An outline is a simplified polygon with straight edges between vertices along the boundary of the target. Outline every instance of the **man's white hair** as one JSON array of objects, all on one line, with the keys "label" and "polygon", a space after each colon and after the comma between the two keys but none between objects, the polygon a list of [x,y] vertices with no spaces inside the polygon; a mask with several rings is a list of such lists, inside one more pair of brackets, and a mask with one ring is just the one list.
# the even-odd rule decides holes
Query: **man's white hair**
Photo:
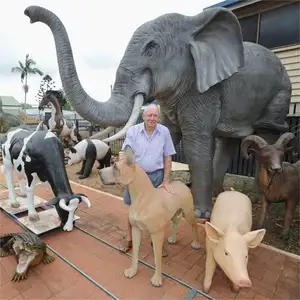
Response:
[{"label": "man's white hair", "polygon": [[153,107],[157,108],[158,112],[158,115],[160,115],[160,109],[159,105],[155,104],[156,103],[152,103],[147,106],[146,107],[143,112],[144,113],[146,113],[149,109]]}]

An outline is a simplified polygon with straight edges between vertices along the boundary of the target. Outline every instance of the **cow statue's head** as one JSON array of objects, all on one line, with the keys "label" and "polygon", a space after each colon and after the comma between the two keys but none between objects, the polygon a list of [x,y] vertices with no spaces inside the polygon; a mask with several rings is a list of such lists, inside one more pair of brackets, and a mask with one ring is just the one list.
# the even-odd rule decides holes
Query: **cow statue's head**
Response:
[{"label": "cow statue's head", "polygon": [[64,231],[72,231],[74,223],[74,219],[75,213],[78,208],[80,203],[84,202],[89,208],[91,205],[89,200],[84,194],[78,193],[77,194],[67,195],[56,197],[45,204],[49,206],[54,205],[56,209],[56,210],[61,221],[61,227],[62,225]]}]

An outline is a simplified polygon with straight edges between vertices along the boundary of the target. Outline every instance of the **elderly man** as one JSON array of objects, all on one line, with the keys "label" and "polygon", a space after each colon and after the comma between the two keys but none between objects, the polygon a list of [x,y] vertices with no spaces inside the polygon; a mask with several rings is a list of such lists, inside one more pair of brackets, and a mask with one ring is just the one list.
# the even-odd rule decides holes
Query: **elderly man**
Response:
[{"label": "elderly man", "polygon": [[[168,127],[158,124],[159,116],[159,110],[158,106],[154,104],[150,104],[143,112],[143,118],[144,122],[133,126],[128,130],[127,135],[122,147],[122,151],[128,144],[134,150],[136,162],[143,168],[149,177],[154,187],[159,188],[164,188],[170,192],[169,181],[172,163],[172,155],[176,153]],[[132,240],[131,225],[128,219],[128,235],[126,243],[120,249],[121,251],[126,252],[132,248]],[[131,202],[130,195],[127,188],[124,190],[124,203],[130,206]],[[163,256],[167,256],[166,252],[163,248]]]}]

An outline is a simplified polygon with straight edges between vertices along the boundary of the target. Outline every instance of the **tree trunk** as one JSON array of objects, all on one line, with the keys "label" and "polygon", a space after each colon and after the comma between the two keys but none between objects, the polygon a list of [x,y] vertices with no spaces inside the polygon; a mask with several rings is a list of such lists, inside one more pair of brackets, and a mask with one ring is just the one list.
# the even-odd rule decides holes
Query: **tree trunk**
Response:
[{"label": "tree trunk", "polygon": [[27,74],[25,75],[25,79],[24,94],[25,92],[24,99],[24,107],[25,121],[26,119],[26,115],[27,117],[26,113],[27,99],[28,86],[27,85]]}]

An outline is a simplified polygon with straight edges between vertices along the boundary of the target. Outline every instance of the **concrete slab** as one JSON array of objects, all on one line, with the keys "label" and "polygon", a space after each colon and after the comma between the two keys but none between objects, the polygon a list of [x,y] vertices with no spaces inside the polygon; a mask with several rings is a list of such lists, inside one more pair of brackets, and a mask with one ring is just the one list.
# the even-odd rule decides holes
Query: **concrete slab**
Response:
[{"label": "concrete slab", "polygon": [[181,163],[177,162],[172,162],[171,172],[172,171],[189,171],[189,169],[188,164]]},{"label": "concrete slab", "polygon": [[[0,207],[9,213],[14,215],[20,213],[27,211],[27,198],[22,198],[24,197],[17,196],[16,198],[20,205],[18,208],[14,208],[10,206],[9,200],[8,198],[3,200],[0,200]],[[42,206],[47,201],[37,196],[35,196],[34,199],[34,204],[36,208]]]},{"label": "concrete slab", "polygon": [[[37,213],[39,214],[40,220],[34,222],[29,220],[28,216],[24,216],[24,217],[18,219],[21,223],[36,234],[39,235],[48,231],[55,229],[59,227],[61,222],[55,208],[51,208]],[[75,215],[73,220],[77,220],[81,217],[79,217]]]}]

